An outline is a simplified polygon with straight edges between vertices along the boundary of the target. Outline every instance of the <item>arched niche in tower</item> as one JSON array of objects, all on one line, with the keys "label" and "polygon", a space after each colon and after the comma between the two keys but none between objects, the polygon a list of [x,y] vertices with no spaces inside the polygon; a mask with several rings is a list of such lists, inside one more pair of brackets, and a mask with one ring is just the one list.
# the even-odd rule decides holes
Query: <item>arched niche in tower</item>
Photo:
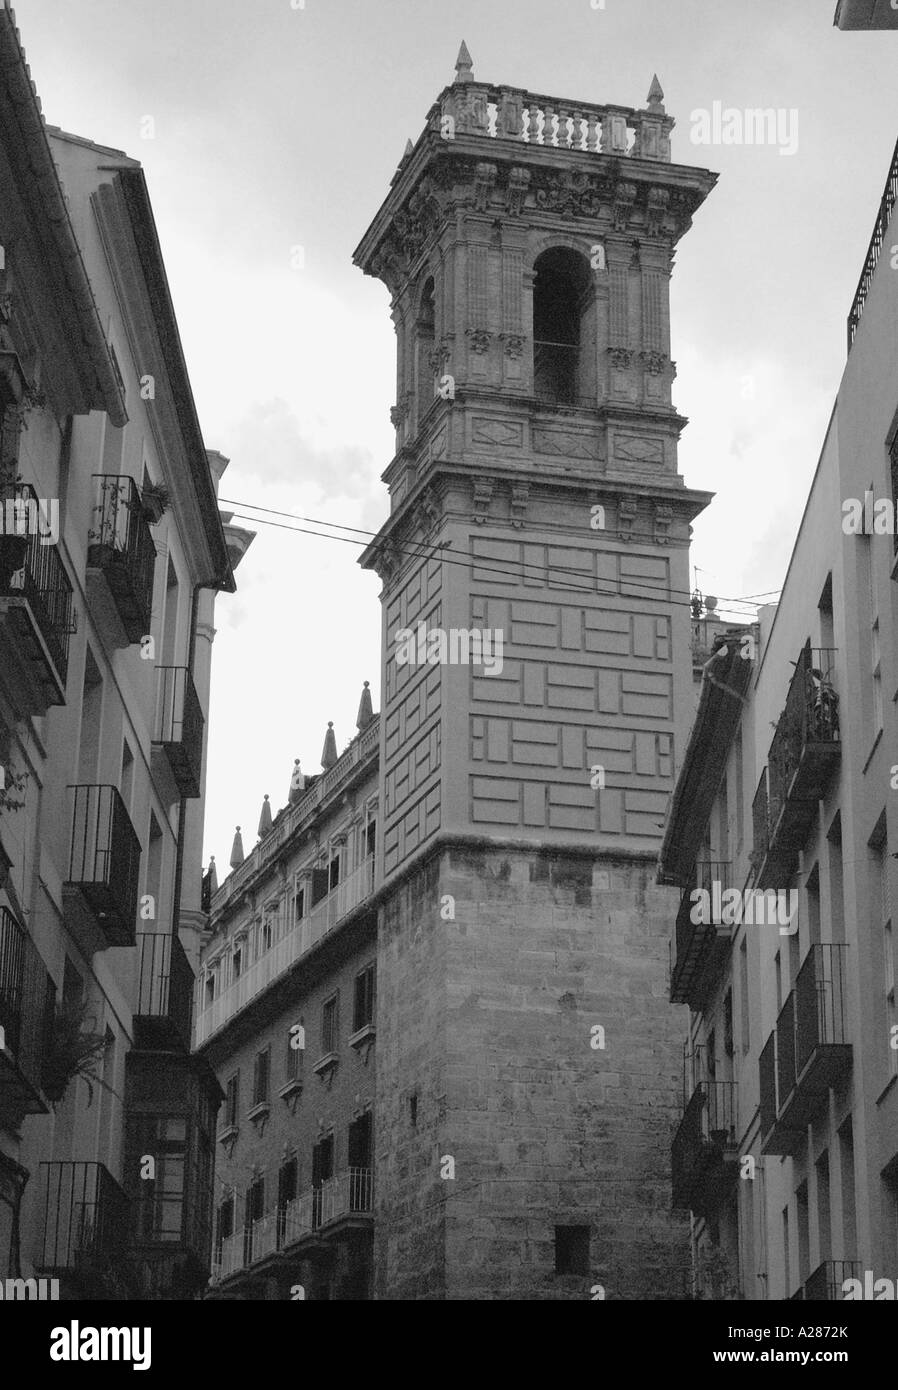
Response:
[{"label": "arched niche in tower", "polygon": [[432,364],[435,341],[435,287],[433,275],[427,274],[424,279],[418,299],[414,328],[415,338],[415,360],[417,423],[418,425],[434,399],[434,368]]},{"label": "arched niche in tower", "polygon": [[533,308],[534,395],[554,404],[573,404],[583,399],[596,399],[594,338],[595,327],[591,310],[594,303],[593,282],[588,259],[581,253],[569,248],[556,246],[543,251],[534,262]]}]

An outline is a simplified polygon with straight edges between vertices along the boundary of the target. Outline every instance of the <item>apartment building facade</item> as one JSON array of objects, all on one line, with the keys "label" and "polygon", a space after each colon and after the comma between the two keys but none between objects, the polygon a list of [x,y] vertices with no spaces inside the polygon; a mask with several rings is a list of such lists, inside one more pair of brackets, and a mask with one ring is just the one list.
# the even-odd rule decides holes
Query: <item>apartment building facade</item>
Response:
[{"label": "apartment building facade", "polygon": [[887,249],[896,238],[894,215],[898,162],[894,158],[848,324],[848,357],[779,603],[760,612],[757,631],[724,640],[706,675],[696,720],[673,801],[660,858],[660,880],[684,888],[672,941],[671,999],[690,1005],[691,1026],[684,1053],[684,1112],[671,1150],[675,1202],[691,1212],[699,1297],[760,1299],[893,1297],[898,1269],[898,1042],[894,974],[896,726],[896,551],[894,517],[898,469],[895,319],[898,295]]},{"label": "apartment building facade", "polygon": [[200,846],[214,592],[234,590],[233,568],[249,540],[245,532],[224,533],[214,491],[226,459],[204,450],[143,173],[136,160],[46,125],[9,5],[0,14],[0,380],[3,530],[0,536],[0,728],[3,786],[0,825],[0,1259],[4,1274],[59,1277],[63,1297],[184,1297],[207,1278],[214,1122],[220,1095],[213,1073],[190,1055],[192,967],[202,924]]},{"label": "apartment building facade", "polygon": [[338,758],[332,728],[328,732],[320,776],[293,779],[289,802],[273,820],[263,814],[258,845],[234,869],[211,900],[208,939],[197,984],[196,1038],[198,1053],[215,1072],[225,1093],[216,1149],[216,1224],[211,1283],[212,1297],[247,1299],[363,1300],[372,1298],[377,932],[375,853],[377,840],[379,723],[364,689],[357,736]]}]

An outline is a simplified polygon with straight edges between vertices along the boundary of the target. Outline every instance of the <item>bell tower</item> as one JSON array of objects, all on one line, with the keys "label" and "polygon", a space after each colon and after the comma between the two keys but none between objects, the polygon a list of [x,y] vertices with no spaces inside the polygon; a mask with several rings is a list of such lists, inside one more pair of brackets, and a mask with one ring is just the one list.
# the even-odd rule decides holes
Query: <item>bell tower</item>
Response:
[{"label": "bell tower", "polygon": [[671,403],[669,284],[675,247],[717,176],[671,162],[671,127],[656,77],[643,109],[569,101],[477,81],[463,43],[453,83],[440,94],[415,145],[408,144],[384,202],[355,253],[356,264],[388,286],[397,338],[396,452],[385,472],[391,514],[361,559],[383,579],[382,828],[379,850],[385,888],[378,947],[377,1278],[379,1297],[571,1298],[675,1296],[689,1252],[681,1221],[670,1214],[669,1147],[679,1090],[684,1021],[666,999],[673,898],[653,881],[663,819],[694,709],[690,647],[688,546],[691,522],[711,496],[687,489],[677,470],[677,442],[685,422]]}]

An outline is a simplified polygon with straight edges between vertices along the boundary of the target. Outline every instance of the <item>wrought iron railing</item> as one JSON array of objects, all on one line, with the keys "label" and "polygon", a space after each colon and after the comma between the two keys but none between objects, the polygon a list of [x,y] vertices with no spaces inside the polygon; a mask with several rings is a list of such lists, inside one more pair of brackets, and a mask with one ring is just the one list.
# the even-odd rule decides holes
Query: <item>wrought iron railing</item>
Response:
[{"label": "wrought iron railing", "polygon": [[189,1047],[191,1032],[191,1016],[194,982],[194,975],[178,937],[167,932],[155,934],[138,933],[136,939],[139,950],[138,963],[138,994],[136,1015],[145,1019],[169,1019],[178,1035]]},{"label": "wrought iron railing", "polygon": [[33,488],[26,484],[16,484],[14,491],[14,502],[18,519],[15,534],[4,534],[0,540],[0,597],[26,600],[60,680],[65,685],[68,661],[69,637],[74,629],[73,604],[73,588],[64,567],[57,546],[41,535],[38,521],[39,501]]},{"label": "wrought iron railing", "polygon": [[199,795],[202,761],[204,719],[190,669],[179,666],[161,666],[156,668],[156,699],[153,742],[163,745],[168,752],[179,787],[185,795]]},{"label": "wrought iron railing", "polygon": [[151,614],[156,551],[136,483],[130,476],[94,474],[97,496],[89,538],[88,562],[106,573],[131,641],[136,641],[149,630]]},{"label": "wrought iron railing", "polygon": [[13,1057],[18,1070],[34,1091],[41,1089],[42,1061],[47,1052],[54,1019],[56,989],[40,955],[31,939],[7,908],[0,908],[0,1030],[4,1047]]},{"label": "wrought iron railing", "polygon": [[790,684],[783,712],[779,719],[769,752],[768,828],[770,833],[774,833],[794,776],[807,743],[839,743],[838,697],[834,687],[835,650],[831,649],[812,649],[809,642],[800,652]]},{"label": "wrought iron railing", "polygon": [[127,1246],[129,1230],[129,1203],[125,1193],[103,1164],[96,1162],[64,1162],[42,1162],[43,1232],[40,1268],[48,1270],[76,1270],[82,1265],[95,1262],[100,1265],[123,1255]]},{"label": "wrought iron railing", "polygon": [[795,1056],[796,1074],[800,1075],[816,1047],[822,1045],[843,1045],[849,1041],[847,1023],[845,964],[846,945],[838,943],[819,943],[811,946],[797,976],[795,988],[795,1021],[796,1043]]},{"label": "wrought iron railing", "polygon": [[326,1180],[295,1198],[284,1209],[282,1242],[286,1246],[339,1218],[349,1215],[363,1215],[373,1211],[373,1171],[368,1168],[349,1168],[341,1174]]},{"label": "wrought iron railing", "polygon": [[140,859],[140,845],[118,789],[110,785],[82,785],[68,788],[72,795],[72,831],[67,884],[80,889],[114,945],[134,945]]},{"label": "wrought iron railing", "polygon": [[870,289],[875,271],[898,195],[898,144],[896,144],[866,257],[847,322],[847,348],[850,352]]},{"label": "wrought iron railing", "polygon": [[861,1262],[856,1260],[832,1260],[821,1263],[809,1277],[794,1298],[803,1300],[828,1301],[843,1301],[845,1297],[844,1282],[849,1279],[862,1279],[862,1269]]}]

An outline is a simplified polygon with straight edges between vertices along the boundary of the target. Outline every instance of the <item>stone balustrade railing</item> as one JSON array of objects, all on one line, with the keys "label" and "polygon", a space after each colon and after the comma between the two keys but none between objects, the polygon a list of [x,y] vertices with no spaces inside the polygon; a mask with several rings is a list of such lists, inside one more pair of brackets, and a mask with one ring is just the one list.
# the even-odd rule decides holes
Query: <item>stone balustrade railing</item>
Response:
[{"label": "stone balustrade railing", "polygon": [[670,162],[670,133],[675,121],[665,113],[659,99],[650,98],[649,108],[642,110],[619,106],[569,102],[509,87],[497,87],[466,81],[446,89],[428,115],[428,127],[449,141],[463,134],[549,145],[583,152]]}]

